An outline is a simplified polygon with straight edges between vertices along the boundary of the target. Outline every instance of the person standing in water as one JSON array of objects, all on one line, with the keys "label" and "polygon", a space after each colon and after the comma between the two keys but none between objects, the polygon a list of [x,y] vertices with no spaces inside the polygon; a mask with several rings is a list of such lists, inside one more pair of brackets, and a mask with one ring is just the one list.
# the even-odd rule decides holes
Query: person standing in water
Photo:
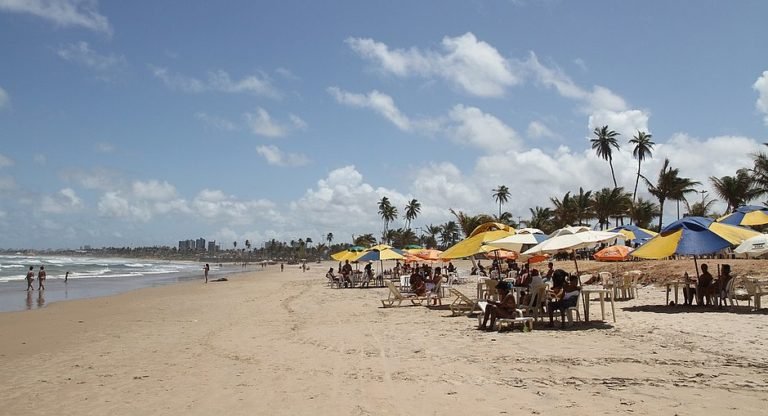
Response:
[{"label": "person standing in water", "polygon": [[44,270],[44,266],[40,266],[40,268],[38,274],[38,290],[44,290],[45,288],[44,284],[46,277],[46,271]]},{"label": "person standing in water", "polygon": [[64,282],[67,283],[68,281],[68,276],[70,272],[68,270],[65,275],[65,277]]},{"label": "person standing in water", "polygon": [[33,284],[35,275],[33,266],[30,266],[29,271],[28,271],[26,276],[27,284],[27,291],[34,290]]},{"label": "person standing in water", "polygon": [[205,282],[206,283],[208,283],[208,278],[210,267],[208,263],[206,263],[203,269],[204,270]]}]

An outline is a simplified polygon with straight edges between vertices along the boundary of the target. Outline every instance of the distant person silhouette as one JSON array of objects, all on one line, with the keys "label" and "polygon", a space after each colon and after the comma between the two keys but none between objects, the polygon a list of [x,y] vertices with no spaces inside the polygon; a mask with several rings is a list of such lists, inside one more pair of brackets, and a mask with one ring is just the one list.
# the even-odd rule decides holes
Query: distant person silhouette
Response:
[{"label": "distant person silhouette", "polygon": [[46,275],[46,271],[44,270],[44,266],[40,266],[40,269],[38,273],[38,290],[43,290],[45,289],[44,282],[45,284]]},{"label": "distant person silhouette", "polygon": [[204,267],[203,266],[205,281],[205,283],[208,283],[208,278],[210,267],[208,263],[206,263]]},{"label": "distant person silhouette", "polygon": [[27,284],[27,291],[34,290],[33,284],[35,275],[33,266],[30,266],[29,271],[28,271],[26,276]]}]

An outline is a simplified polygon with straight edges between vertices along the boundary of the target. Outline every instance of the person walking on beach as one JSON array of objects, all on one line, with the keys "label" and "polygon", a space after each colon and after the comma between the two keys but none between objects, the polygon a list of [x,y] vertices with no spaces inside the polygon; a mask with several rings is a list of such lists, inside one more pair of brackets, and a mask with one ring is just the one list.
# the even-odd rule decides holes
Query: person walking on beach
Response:
[{"label": "person walking on beach", "polygon": [[67,283],[68,281],[68,276],[70,272],[68,270],[65,275],[65,277],[64,282]]},{"label": "person walking on beach", "polygon": [[28,285],[27,286],[27,291],[34,290],[33,284],[35,275],[33,266],[30,266],[28,273],[27,271],[26,280]]},{"label": "person walking on beach", "polygon": [[284,271],[284,263],[281,263],[280,266],[281,273],[282,272]]},{"label": "person walking on beach", "polygon": [[44,270],[44,266],[40,266],[40,268],[38,274],[38,290],[43,290],[45,289],[44,282],[45,284],[46,275],[46,271]]},{"label": "person walking on beach", "polygon": [[205,282],[206,283],[208,283],[208,278],[210,267],[208,263],[206,263],[203,269],[204,270]]}]

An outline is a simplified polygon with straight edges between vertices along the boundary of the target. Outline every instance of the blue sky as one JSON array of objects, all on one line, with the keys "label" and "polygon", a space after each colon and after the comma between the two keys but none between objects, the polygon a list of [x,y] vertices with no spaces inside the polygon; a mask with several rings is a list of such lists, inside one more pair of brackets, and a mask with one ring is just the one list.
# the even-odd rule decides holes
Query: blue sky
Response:
[{"label": "blue sky", "polygon": [[498,211],[490,190],[504,183],[514,192],[505,209],[525,219],[531,206],[549,206],[549,198],[580,188],[597,189],[611,185],[609,166],[588,148],[592,129],[605,124],[622,134],[614,163],[620,185],[632,189],[636,165],[627,142],[638,130],[650,132],[657,143],[653,158],[644,164],[643,172],[654,177],[665,157],[686,176],[702,182],[702,190],[710,189],[708,176],[734,175],[768,139],[768,55],[765,51],[767,3],[761,1],[703,2],[528,1],[336,2],[296,1],[266,2],[101,2],[94,0],[0,0],[0,247],[56,248],[81,246],[174,244],[180,239],[203,237],[231,245],[231,241],[311,238],[316,242],[332,231],[336,242],[350,241],[352,235],[382,231],[375,203],[387,195],[400,210],[414,197],[423,204],[414,228],[452,220],[449,207],[473,214]]}]

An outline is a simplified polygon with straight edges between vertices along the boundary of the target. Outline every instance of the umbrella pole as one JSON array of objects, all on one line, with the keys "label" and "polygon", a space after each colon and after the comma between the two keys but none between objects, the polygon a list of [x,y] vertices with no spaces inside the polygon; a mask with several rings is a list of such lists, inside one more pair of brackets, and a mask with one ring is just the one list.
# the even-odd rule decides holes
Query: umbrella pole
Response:
[{"label": "umbrella pole", "polygon": [[576,272],[577,277],[579,274],[577,259],[576,255],[576,251],[574,250],[572,254],[573,254],[573,258],[575,266]]},{"label": "umbrella pole", "polygon": [[695,268],[697,279],[699,278],[699,268],[697,263],[697,259],[696,255],[693,256],[694,260]]}]

